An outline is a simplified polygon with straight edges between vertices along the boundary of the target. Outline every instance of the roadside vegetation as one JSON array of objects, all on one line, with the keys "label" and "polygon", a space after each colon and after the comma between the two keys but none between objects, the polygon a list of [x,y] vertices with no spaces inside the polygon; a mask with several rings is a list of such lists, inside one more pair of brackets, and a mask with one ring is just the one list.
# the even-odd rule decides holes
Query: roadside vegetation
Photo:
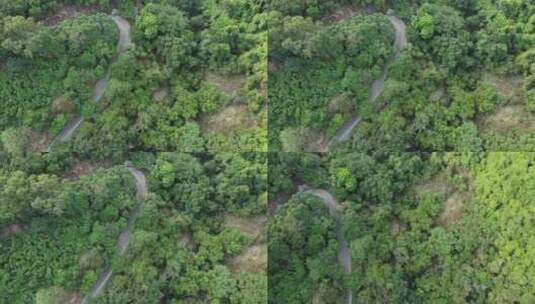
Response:
[{"label": "roadside vegetation", "polygon": [[[267,299],[267,260],[265,207],[267,200],[267,155],[256,152],[266,150],[266,28],[261,4],[244,1],[25,1],[0,1],[0,97],[3,101],[0,118],[0,303],[84,303],[87,298],[93,303],[265,303]],[[84,120],[65,141],[53,141],[68,122],[80,114]],[[131,35],[119,29],[111,14],[122,17]],[[126,51],[117,52],[119,38],[133,41]],[[227,122],[233,110],[246,124]],[[104,96],[100,99],[91,97],[100,85]],[[139,183],[146,178],[148,191]]]},{"label": "roadside vegetation", "polygon": [[[533,251],[530,245],[532,215],[530,203],[535,189],[534,166],[535,154],[530,152],[443,152],[439,153],[415,153],[365,154],[361,153],[295,154],[282,153],[271,155],[269,180],[271,211],[269,231],[269,303],[343,303],[344,290],[351,289],[354,303],[491,303],[508,302],[529,303],[533,298],[531,283],[528,279],[533,270],[530,262]],[[337,243],[333,223],[322,201],[304,192],[298,192],[298,186],[303,184],[328,191],[340,202],[344,235],[348,243],[352,271],[349,276],[344,274],[336,259]],[[274,204],[273,200],[282,197],[282,192],[287,196]]]},{"label": "roadside vegetation", "polygon": [[[82,114],[85,120],[74,134],[74,139],[59,149],[96,158],[119,157],[131,149],[146,151],[265,151],[267,147],[266,105],[267,53],[267,27],[261,3],[245,1],[224,1],[180,2],[174,5],[166,1],[123,1],[117,6],[114,1],[54,1],[45,3],[22,1],[3,1],[0,5],[0,56],[5,59],[0,67],[0,95],[5,104],[0,113],[0,125],[3,130],[26,134],[33,133],[36,139],[46,146],[72,117]],[[105,75],[115,53],[118,32],[116,26],[105,14],[110,14],[113,7],[130,22],[133,46],[112,65],[110,78],[104,97],[97,104],[89,101],[95,83]],[[241,106],[251,122],[247,125],[234,125],[220,133],[218,128],[203,128],[202,119],[216,116],[227,108]],[[242,79],[237,83],[231,81],[236,78]]]},{"label": "roadside vegetation", "polygon": [[[320,151],[318,144],[332,138],[338,128],[352,116],[362,117],[362,121],[352,132],[352,138],[331,148],[337,151],[378,151],[533,151],[533,133],[521,125],[515,126],[514,132],[504,134],[482,126],[481,122],[506,106],[520,106],[523,112],[533,112],[533,55],[535,46],[533,27],[535,6],[529,2],[515,1],[379,1],[370,7],[367,1],[322,1],[292,6],[276,2],[269,7],[272,24],[269,37],[270,151]],[[389,7],[406,23],[408,44],[403,50],[400,57],[388,67],[384,88],[375,103],[366,102],[371,82],[383,66],[392,46],[391,25],[382,20]],[[352,36],[342,30],[351,24],[369,26],[363,33],[364,44],[346,44],[359,35],[358,27],[351,30]],[[338,53],[334,60],[326,60],[322,55],[337,51],[340,46],[346,53]],[[323,36],[330,29],[337,29]]]},{"label": "roadside vegetation", "polygon": [[[111,267],[114,273],[95,303],[115,303],[120,302],[155,303],[166,297],[170,303],[178,303],[186,299],[199,302],[265,303],[267,295],[265,241],[265,209],[267,198],[266,158],[264,154],[203,154],[198,156],[176,153],[144,153],[131,155],[134,165],[147,174],[149,194],[132,230],[129,247],[124,255],[118,255],[117,239],[138,203],[134,179],[122,165],[96,169],[79,177],[69,177],[22,168],[11,162],[4,152],[0,174],[0,301],[8,303],[63,303],[61,299],[81,299],[87,294],[102,272]],[[254,232],[244,227],[248,220],[254,221]],[[248,258],[236,261],[248,253]],[[251,248],[259,253],[249,253]],[[237,219],[229,223],[231,217]]]}]

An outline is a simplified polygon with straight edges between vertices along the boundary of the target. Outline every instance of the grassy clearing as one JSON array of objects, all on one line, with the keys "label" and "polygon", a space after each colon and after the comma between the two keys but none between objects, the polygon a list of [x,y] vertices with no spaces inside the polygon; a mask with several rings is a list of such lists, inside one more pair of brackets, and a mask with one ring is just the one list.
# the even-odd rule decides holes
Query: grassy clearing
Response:
[{"label": "grassy clearing", "polygon": [[498,108],[495,112],[483,119],[480,126],[482,132],[494,132],[500,134],[507,134],[514,130],[519,130],[526,133],[535,131],[535,118],[533,114],[527,110],[525,105],[521,104],[515,104],[513,105],[509,105]]},{"label": "grassy clearing", "polygon": [[443,208],[442,212],[436,220],[436,222],[438,225],[446,227],[458,221],[462,217],[465,205],[467,202],[464,195],[459,192],[454,192],[445,200],[443,204]]},{"label": "grassy clearing", "polygon": [[211,73],[207,75],[205,80],[209,83],[214,86],[221,91],[231,96],[237,94],[247,80],[247,75],[222,75]]},{"label": "grassy clearing", "polygon": [[255,240],[255,244],[244,249],[241,254],[230,259],[227,263],[232,272],[236,274],[244,272],[251,273],[265,273],[267,261],[267,246],[265,234],[267,221],[267,217],[263,216],[258,216],[245,218],[228,215],[225,220],[225,226],[237,229],[240,231]]},{"label": "grassy clearing", "polygon": [[114,165],[112,159],[104,159],[99,161],[79,160],[74,164],[71,169],[65,176],[72,178],[83,176],[88,174],[97,169],[102,168],[108,168]]},{"label": "grassy clearing", "polygon": [[232,134],[239,130],[244,130],[253,128],[257,126],[257,122],[255,117],[248,107],[245,105],[234,104],[236,105],[231,105],[224,108],[219,112],[209,116],[205,116],[201,118],[201,126],[204,133],[214,132],[220,134],[227,135],[227,136]]},{"label": "grassy clearing", "polygon": [[522,89],[523,77],[520,75],[500,75],[489,73],[483,73],[483,81],[495,87],[498,92],[504,97],[509,98],[514,96],[518,96],[522,95]]},{"label": "grassy clearing", "polygon": [[344,5],[342,7],[327,15],[323,18],[323,21],[329,23],[335,23],[350,18],[360,15],[360,13],[356,7],[352,5]]},{"label": "grassy clearing", "polygon": [[30,146],[30,150],[36,152],[43,152],[47,151],[48,146],[51,140],[49,134],[45,133],[41,133],[34,131],[32,131],[30,135],[30,142],[29,140]]},{"label": "grassy clearing", "polygon": [[17,234],[21,232],[22,231],[22,227],[21,225],[17,223],[13,223],[6,226],[1,229],[0,230],[0,239],[3,239]]},{"label": "grassy clearing", "polygon": [[257,239],[263,237],[263,233],[265,232],[265,228],[267,223],[267,217],[263,216],[247,217],[248,218],[234,216],[229,214],[225,219],[225,226],[237,229],[244,234],[254,239]]},{"label": "grassy clearing", "polygon": [[169,89],[167,88],[160,88],[155,91],[154,91],[152,95],[152,99],[156,102],[161,102],[169,96]]},{"label": "grassy clearing", "polygon": [[267,255],[267,245],[268,244],[264,243],[251,246],[247,248],[239,255],[231,259],[228,263],[228,265],[231,271],[236,274],[241,273],[266,273]]},{"label": "grassy clearing", "polygon": [[[472,179],[468,172],[464,171],[455,172],[454,175],[455,179],[461,178],[456,182],[452,182],[452,175],[450,175],[445,171],[436,175],[427,182],[419,185],[415,188],[415,192],[418,193],[425,192],[439,194],[445,198],[442,203],[442,211],[435,220],[435,224],[444,227],[448,227],[461,219],[466,208],[473,198],[472,190]],[[394,222],[392,229],[399,233],[400,228],[395,229],[396,224]],[[401,227],[402,223],[397,223],[397,226]]]},{"label": "grassy clearing", "polygon": [[447,172],[444,171],[434,176],[430,179],[424,183],[416,185],[414,188],[414,193],[427,192],[437,193],[441,193],[445,194],[451,189],[451,185],[448,182],[448,177]]},{"label": "grassy clearing", "polygon": [[64,5],[61,9],[45,17],[45,18],[42,22],[46,25],[50,26],[58,23],[64,20],[71,19],[79,15],[86,15],[102,11],[102,8],[98,5]]},{"label": "grassy clearing", "polygon": [[482,133],[494,133],[502,135],[508,135],[515,131],[520,131],[520,133],[530,133],[535,131],[535,116],[526,108],[525,101],[525,97],[522,90],[523,78],[521,75],[501,75],[486,73],[483,76],[483,81],[495,87],[498,92],[506,102],[506,104],[497,108],[495,111],[481,118],[479,122],[479,128]]}]

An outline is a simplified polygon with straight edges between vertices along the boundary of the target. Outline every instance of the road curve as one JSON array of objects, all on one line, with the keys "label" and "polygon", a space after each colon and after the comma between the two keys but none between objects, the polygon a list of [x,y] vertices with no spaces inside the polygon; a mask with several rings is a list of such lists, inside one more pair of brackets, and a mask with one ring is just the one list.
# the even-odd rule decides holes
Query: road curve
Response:
[{"label": "road curve", "polygon": [[[124,254],[128,247],[130,238],[135,222],[139,215],[145,204],[145,200],[148,194],[148,189],[145,176],[143,172],[133,167],[131,163],[128,161],[124,164],[135,179],[136,189],[136,196],[139,203],[130,216],[126,227],[120,234],[118,238],[118,253],[120,256]],[[109,268],[101,274],[97,280],[93,285],[88,295],[86,295],[82,301],[82,304],[87,304],[91,302],[91,300],[99,296],[106,286],[110,279],[114,271]]]},{"label": "road curve", "polygon": [[[375,102],[383,90],[386,77],[386,73],[389,65],[394,61],[399,58],[402,49],[407,44],[406,27],[403,21],[394,15],[390,9],[386,16],[392,24],[395,30],[395,40],[394,44],[395,52],[394,57],[387,63],[383,72],[380,77],[372,82],[369,93],[368,100],[373,103]],[[339,128],[335,135],[320,152],[327,152],[334,143],[345,141],[349,139],[352,131],[360,122],[362,118],[355,116],[351,118]]]},{"label": "road curve", "polygon": [[127,227],[120,235],[118,240],[119,254],[123,254],[126,250],[128,246],[130,237],[131,231],[136,220],[140,212],[144,206],[144,202],[147,196],[148,192],[147,186],[146,179],[145,175],[139,170],[131,166],[129,162],[126,164],[127,168],[134,177],[136,181],[136,194],[137,198],[140,202],[138,206],[134,210],[128,221]]},{"label": "road curve", "polygon": [[[132,229],[137,218],[144,205],[144,202],[148,194],[148,190],[145,176],[143,172],[133,167],[128,160],[125,165],[136,181],[136,196],[139,203],[130,216],[126,228],[120,234],[118,238],[118,254],[123,255],[127,250]],[[119,29],[119,39],[116,54],[112,60],[112,63],[116,61],[120,55],[126,51],[131,46],[130,33],[130,26],[128,21],[117,15],[109,16],[116,24]],[[88,304],[93,299],[100,295],[112,276],[113,270],[110,268],[100,274],[98,279],[93,285],[89,293],[85,296],[81,302],[83,304]],[[47,149],[49,153],[54,143],[58,141],[61,142],[68,140],[83,121],[83,116],[78,116],[67,123],[63,129],[55,139],[50,144]],[[93,90],[91,97],[91,102],[99,102],[105,92],[111,73],[111,63],[104,77],[98,80]]]},{"label": "road curve", "polygon": [[[93,89],[90,100],[95,103],[100,101],[103,96],[108,84],[111,73],[111,66],[119,57],[123,53],[131,46],[130,31],[130,25],[128,21],[117,15],[111,15],[110,17],[116,24],[119,30],[119,38],[117,47],[117,51],[108,68],[104,77],[98,80]],[[83,117],[81,115],[74,118],[66,124],[57,136],[52,140],[47,149],[47,152],[50,152],[52,146],[57,142],[64,142],[68,140],[83,121]]]},{"label": "road curve", "polygon": [[[337,201],[332,194],[325,190],[321,189],[311,189],[304,185],[299,186],[299,190],[305,193],[309,193],[321,199],[328,208],[329,209],[329,213],[334,220],[336,225],[336,236],[338,245],[337,250],[337,262],[341,265],[343,269],[346,274],[351,274],[351,261],[349,253],[348,245],[343,232],[340,216],[338,212],[340,206]],[[346,296],[346,304],[352,304],[352,291],[348,289]]]}]

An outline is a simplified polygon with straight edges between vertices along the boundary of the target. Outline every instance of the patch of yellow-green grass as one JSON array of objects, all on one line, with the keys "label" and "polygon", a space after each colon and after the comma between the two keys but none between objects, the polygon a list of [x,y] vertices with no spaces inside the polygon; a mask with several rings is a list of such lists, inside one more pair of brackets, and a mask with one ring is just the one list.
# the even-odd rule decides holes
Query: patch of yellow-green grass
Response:
[{"label": "patch of yellow-green grass", "polygon": [[462,217],[467,201],[468,196],[463,193],[459,192],[453,192],[443,203],[443,207],[441,213],[435,221],[438,225],[446,227],[458,221]]},{"label": "patch of yellow-green grass", "polygon": [[277,71],[280,68],[281,64],[281,63],[271,59],[268,63],[268,73],[273,73]]},{"label": "patch of yellow-green grass", "polygon": [[72,178],[76,178],[90,173],[97,169],[102,168],[108,168],[113,166],[113,160],[109,158],[96,161],[84,160],[76,160],[72,166],[71,170],[67,172],[66,176]]},{"label": "patch of yellow-green grass", "polygon": [[56,115],[61,113],[70,114],[74,113],[76,109],[76,106],[74,102],[70,99],[69,99],[62,95],[54,99],[50,105],[50,110],[52,113]]},{"label": "patch of yellow-green grass", "polygon": [[221,91],[231,96],[237,94],[242,87],[245,83],[247,79],[247,75],[222,75],[214,73],[210,73],[206,75],[205,81],[214,86]]},{"label": "patch of yellow-green grass", "polygon": [[35,303],[58,303],[73,304],[82,303],[82,297],[81,293],[77,291],[73,292],[63,289],[63,287],[52,286],[45,288],[39,289],[36,294],[36,299]]},{"label": "patch of yellow-green grass", "polygon": [[495,88],[498,92],[498,93],[507,98],[513,97],[514,96],[518,96],[522,95],[522,91],[523,77],[520,75],[500,75],[488,72],[483,74],[483,82],[489,84]]},{"label": "patch of yellow-green grass", "polygon": [[98,250],[94,249],[90,249],[90,250],[83,253],[79,256],[78,261],[79,268],[85,271],[86,270],[96,270],[103,265],[104,261]]},{"label": "patch of yellow-green grass", "polygon": [[37,152],[43,152],[47,151],[48,146],[51,140],[49,134],[45,133],[41,133],[36,131],[32,131],[31,130],[29,143],[30,143],[29,149],[32,151]]},{"label": "patch of yellow-green grass", "polygon": [[392,236],[396,236],[405,228],[404,226],[399,219],[394,219],[391,224],[390,231]]},{"label": "patch of yellow-green grass", "polygon": [[234,228],[238,230],[242,233],[254,239],[264,239],[265,228],[267,223],[267,216],[240,217],[231,215],[227,215],[225,219],[225,226],[230,228]]},{"label": "patch of yellow-green grass", "polygon": [[345,303],[345,293],[340,293],[340,290],[332,288],[332,286],[327,282],[324,281],[319,283],[319,286],[315,289],[311,300],[311,304],[335,303]]},{"label": "patch of yellow-green grass", "polygon": [[428,192],[437,193],[446,193],[452,188],[448,181],[448,176],[446,171],[437,174],[430,179],[423,183],[416,185],[413,189],[414,193]]},{"label": "patch of yellow-green grass", "polygon": [[[442,203],[442,208],[441,212],[435,220],[435,224],[440,226],[447,227],[461,219],[466,208],[472,199],[473,197],[471,189],[471,177],[465,170],[454,173],[456,178],[460,179],[459,183],[465,184],[462,188],[454,185],[449,178],[450,175],[445,171],[438,174],[426,182],[417,186],[413,189],[416,194],[424,192],[439,194],[445,198]],[[392,223],[392,231],[397,230],[393,227],[399,226],[398,230],[402,227],[403,223]]]},{"label": "patch of yellow-green grass", "polygon": [[183,248],[187,248],[191,250],[195,247],[192,234],[188,232],[186,232],[180,236],[178,240],[178,243],[179,247]]},{"label": "patch of yellow-green grass", "polygon": [[233,273],[237,274],[246,272],[249,273],[266,273],[267,257],[266,228],[267,222],[267,216],[240,217],[229,215],[225,217],[225,226],[236,229],[256,241],[252,246],[244,248],[240,254],[228,260],[227,264]]},{"label": "patch of yellow-green grass", "polygon": [[254,114],[246,105],[238,104],[234,104],[224,108],[215,114],[208,116],[201,117],[201,125],[204,133],[212,132],[229,136],[239,130],[246,130],[251,129],[257,126],[257,120]]},{"label": "patch of yellow-green grass", "polygon": [[325,23],[335,23],[343,21],[349,19],[364,15],[368,15],[374,13],[377,9],[372,5],[353,5],[344,5],[332,12],[326,15],[321,18]]},{"label": "patch of yellow-green grass", "polygon": [[12,223],[0,229],[0,239],[3,239],[17,234],[21,232],[22,231],[22,227],[20,224],[16,223]]},{"label": "patch of yellow-green grass", "polygon": [[315,132],[314,134],[309,137],[304,149],[302,150],[306,151],[310,151],[327,152],[329,147],[328,146],[330,139],[330,137],[326,134],[322,132]]},{"label": "patch of yellow-green grass", "polygon": [[102,7],[99,5],[92,4],[94,5],[63,5],[59,10],[46,14],[42,22],[44,24],[49,26],[54,25],[64,20],[71,19],[77,16],[82,15],[87,15],[102,11]]},{"label": "patch of yellow-green grass", "polygon": [[245,248],[241,254],[229,260],[227,264],[232,272],[236,274],[243,273],[266,273],[267,261],[267,243],[263,243],[261,244],[256,244],[252,246]]},{"label": "patch of yellow-green grass", "polygon": [[490,114],[483,118],[480,124],[480,128],[483,133],[490,132],[501,134],[507,134],[514,130],[519,130],[526,133],[535,131],[535,116],[528,110],[524,104],[513,104],[500,107]]},{"label": "patch of yellow-green grass", "polygon": [[335,113],[351,111],[353,110],[351,107],[351,102],[348,95],[344,93],[343,93],[336,96],[329,101],[328,106],[328,111],[331,115]]},{"label": "patch of yellow-green grass", "polygon": [[161,102],[169,96],[169,92],[168,88],[160,88],[156,90],[155,90],[152,95],[152,99],[157,102]]}]

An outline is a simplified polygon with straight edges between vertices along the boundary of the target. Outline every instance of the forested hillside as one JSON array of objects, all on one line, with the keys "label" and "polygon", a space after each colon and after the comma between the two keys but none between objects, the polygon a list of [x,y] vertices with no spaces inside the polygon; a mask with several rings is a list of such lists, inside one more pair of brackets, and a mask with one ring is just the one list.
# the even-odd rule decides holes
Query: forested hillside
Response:
[{"label": "forested hillside", "polygon": [[[269,303],[343,303],[343,294],[349,290],[353,295],[353,303],[531,303],[534,299],[531,278],[532,269],[530,240],[533,236],[530,225],[533,215],[531,203],[535,188],[534,168],[535,154],[526,152],[449,153],[405,153],[373,155],[358,153],[320,155],[310,154],[272,154],[270,161],[270,198],[272,217],[269,228]],[[350,275],[344,275],[336,259],[337,242],[333,220],[323,202],[308,191],[303,191],[303,185],[327,191],[339,202],[343,233],[348,243],[351,271]]]},{"label": "forested hillside", "polygon": [[[73,140],[57,149],[94,158],[119,157],[129,150],[188,151],[263,151],[267,149],[267,132],[265,103],[267,72],[267,27],[261,3],[246,1],[180,1],[176,3],[168,1],[21,1],[0,1],[1,72],[0,93],[5,104],[0,113],[0,127],[5,131],[18,132],[37,144],[30,150],[42,151],[71,119],[81,114],[84,120],[73,134]],[[114,8],[130,25],[130,44],[120,56],[115,55],[118,38],[117,26],[104,14],[110,14]],[[99,86],[98,79],[106,79],[106,89],[101,99],[93,100],[92,93]]]},{"label": "forested hillside", "polygon": [[0,304],[309,304],[472,303],[535,304],[534,236],[535,158],[535,1],[529,0],[33,0],[0,0]]},{"label": "forested hillside", "polygon": [[0,1],[0,97],[4,102],[0,114],[0,303],[265,303],[267,299],[267,248],[266,243],[267,163],[266,154],[254,152],[267,150],[266,100],[267,30],[262,4],[248,1],[29,1]]},{"label": "forested hillside", "polygon": [[[132,155],[133,164],[146,173],[148,193],[146,198],[137,197],[134,179],[123,165],[95,169],[79,177],[43,173],[23,169],[3,159],[0,175],[0,228],[0,302],[13,303],[63,303],[80,300],[95,290],[95,282],[101,282],[103,273],[111,268],[112,274],[94,303],[156,303],[163,299],[168,303],[183,303],[183,301],[223,303],[265,303],[267,295],[266,268],[265,209],[267,193],[266,157],[262,154],[203,154],[195,157],[188,154],[166,153],[162,154],[142,153]],[[135,213],[139,211],[125,248],[120,242]],[[140,198],[144,205],[139,209]]]},{"label": "forested hillside", "polygon": [[[483,151],[533,151],[533,54],[535,47],[534,17],[535,6],[528,1],[441,1],[371,1],[333,1],[303,2],[294,6],[275,1],[268,7],[270,14],[269,49],[270,151],[322,151],[328,149],[339,151]],[[398,58],[391,58],[393,44],[392,27],[385,19],[390,13],[400,18],[405,24],[407,41]],[[335,140],[343,128],[351,130],[349,140]],[[358,119],[353,126],[347,124]]]}]

